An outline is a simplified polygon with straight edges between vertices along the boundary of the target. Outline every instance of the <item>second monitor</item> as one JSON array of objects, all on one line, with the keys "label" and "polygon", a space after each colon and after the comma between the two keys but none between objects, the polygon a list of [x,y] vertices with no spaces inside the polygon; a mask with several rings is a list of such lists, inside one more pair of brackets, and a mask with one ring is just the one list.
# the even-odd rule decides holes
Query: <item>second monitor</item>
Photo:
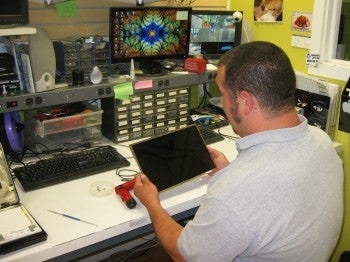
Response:
[{"label": "second monitor", "polygon": [[241,40],[242,26],[242,22],[236,22],[233,16],[233,11],[224,11],[192,10],[191,27],[191,31],[189,53],[190,56],[201,55],[207,59],[217,59],[224,53],[236,46],[240,44]]}]

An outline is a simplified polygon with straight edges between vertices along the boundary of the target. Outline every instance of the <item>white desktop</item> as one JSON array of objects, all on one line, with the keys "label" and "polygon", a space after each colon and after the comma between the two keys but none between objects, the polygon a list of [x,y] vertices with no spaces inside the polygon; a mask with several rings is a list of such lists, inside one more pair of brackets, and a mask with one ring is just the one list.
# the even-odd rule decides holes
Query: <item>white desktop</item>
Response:
[{"label": "white desktop", "polygon": [[[137,204],[134,209],[128,209],[116,193],[96,195],[91,193],[91,187],[98,185],[111,185],[115,186],[124,183],[116,173],[116,169],[98,174],[52,186],[28,192],[24,192],[16,179],[16,186],[21,202],[48,234],[47,240],[5,255],[0,256],[0,261],[41,261],[45,260],[60,261],[69,261],[105,249],[111,246],[121,245],[138,237],[152,232],[150,221],[147,211],[135,197]],[[209,175],[203,174],[180,185],[165,191],[160,194],[162,205],[170,215],[175,216],[182,213],[192,215],[200,204],[202,197],[206,192]],[[223,140],[209,145],[225,154],[229,161],[235,160],[237,153],[234,140],[227,138]],[[136,141],[130,141],[125,143],[113,144],[120,153],[130,161],[131,165],[126,169],[139,170],[128,145]],[[234,135],[231,126],[220,127],[220,133],[230,136]],[[79,221],[49,212],[49,210],[76,217],[88,222]],[[342,150],[342,144],[333,142],[337,153]],[[105,140],[106,145],[112,143]]]},{"label": "white desktop", "polygon": [[[122,243],[145,233],[144,227],[151,224],[147,211],[137,199],[137,206],[133,209],[128,209],[117,194],[113,193],[102,196],[91,194],[91,188],[97,184],[104,185],[112,184],[116,186],[124,182],[116,175],[116,170],[106,172],[25,193],[16,179],[15,181],[21,202],[48,234],[48,240],[27,247],[0,257],[0,261],[41,261],[50,259],[62,261],[74,259],[84,255],[89,251],[106,248],[104,243],[111,242],[115,237],[115,244]],[[194,209],[199,206],[202,197],[206,192],[209,175],[203,174],[180,185],[165,191],[160,194],[163,206],[171,216]],[[226,139],[210,145],[219,150],[225,152],[229,160],[233,160],[237,154],[234,145],[234,140]],[[129,160],[131,164],[127,169],[137,170],[137,165],[128,146],[131,142],[114,145],[118,151]],[[76,217],[91,223],[86,223],[55,214],[48,210]],[[220,129],[223,134],[232,135],[232,130],[230,126],[226,126]]]}]

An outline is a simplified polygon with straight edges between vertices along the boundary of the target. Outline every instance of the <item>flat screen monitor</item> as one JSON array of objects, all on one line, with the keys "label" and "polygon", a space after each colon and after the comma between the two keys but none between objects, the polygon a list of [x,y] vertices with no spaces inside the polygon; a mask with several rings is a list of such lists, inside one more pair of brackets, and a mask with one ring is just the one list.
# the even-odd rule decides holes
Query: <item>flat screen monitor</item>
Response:
[{"label": "flat screen monitor", "polygon": [[141,62],[144,70],[146,74],[152,74],[153,70],[157,69],[157,61],[164,59],[169,59],[186,58],[188,55],[190,36],[191,16],[191,7],[110,7],[110,33],[109,38],[111,45],[111,56],[112,63],[130,62],[132,58],[136,62]]},{"label": "flat screen monitor", "polygon": [[233,16],[233,11],[219,11],[197,10],[193,10],[191,20],[191,31],[189,53],[190,56],[201,55],[207,59],[217,59],[224,53],[241,43],[242,22],[236,22]]},{"label": "flat screen monitor", "polygon": [[25,25],[29,23],[29,21],[28,0],[2,0],[1,2],[0,15],[0,24],[1,26],[12,25]]},{"label": "flat screen monitor", "polygon": [[167,189],[209,171],[216,167],[212,161],[207,148],[201,135],[196,125],[191,125],[181,129],[132,144],[130,147],[141,171],[148,176],[151,181],[156,185],[159,191]]}]

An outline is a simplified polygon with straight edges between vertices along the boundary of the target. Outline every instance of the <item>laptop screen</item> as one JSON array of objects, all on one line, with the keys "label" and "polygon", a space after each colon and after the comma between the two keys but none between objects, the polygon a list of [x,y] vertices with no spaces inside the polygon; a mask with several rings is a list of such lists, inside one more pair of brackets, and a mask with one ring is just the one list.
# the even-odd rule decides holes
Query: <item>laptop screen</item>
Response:
[{"label": "laptop screen", "polygon": [[196,176],[209,171],[215,167],[210,157],[209,153],[201,135],[195,125],[191,125],[184,128],[159,136],[150,138],[150,139],[135,143],[130,146],[136,160],[141,170],[157,187],[159,191],[161,191],[176,185]]}]

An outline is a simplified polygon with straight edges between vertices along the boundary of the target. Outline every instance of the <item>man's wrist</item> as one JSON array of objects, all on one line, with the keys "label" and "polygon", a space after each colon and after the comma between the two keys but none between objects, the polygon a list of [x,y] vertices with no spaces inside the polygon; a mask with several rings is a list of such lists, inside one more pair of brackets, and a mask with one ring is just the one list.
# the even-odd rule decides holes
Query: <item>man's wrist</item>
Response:
[{"label": "man's wrist", "polygon": [[149,213],[156,212],[158,210],[163,209],[160,203],[160,201],[154,201],[150,203],[146,206],[146,210],[147,209]]}]

